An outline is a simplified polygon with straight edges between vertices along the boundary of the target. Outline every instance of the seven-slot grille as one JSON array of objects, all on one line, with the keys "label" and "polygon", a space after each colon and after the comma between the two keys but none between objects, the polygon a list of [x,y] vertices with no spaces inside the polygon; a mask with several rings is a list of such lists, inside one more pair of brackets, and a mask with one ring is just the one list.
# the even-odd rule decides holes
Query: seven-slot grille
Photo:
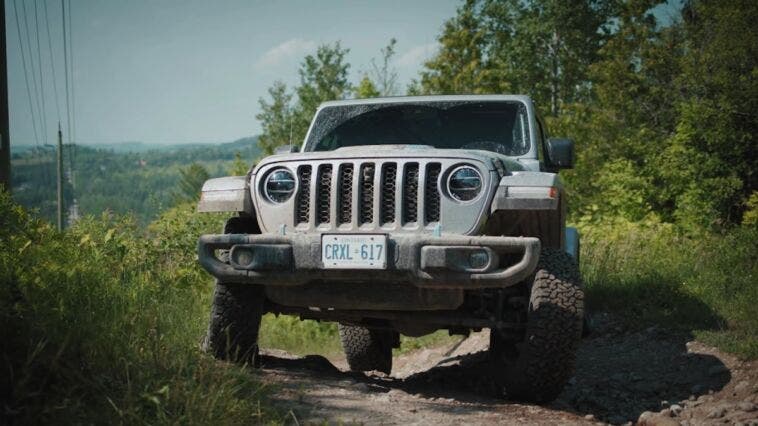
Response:
[{"label": "seven-slot grille", "polygon": [[347,161],[298,166],[297,171],[300,186],[295,198],[295,225],[335,226],[348,225],[364,226],[419,225],[423,226],[440,221],[440,197],[439,178],[441,171],[441,163],[420,161],[406,162],[389,161],[355,162]]}]

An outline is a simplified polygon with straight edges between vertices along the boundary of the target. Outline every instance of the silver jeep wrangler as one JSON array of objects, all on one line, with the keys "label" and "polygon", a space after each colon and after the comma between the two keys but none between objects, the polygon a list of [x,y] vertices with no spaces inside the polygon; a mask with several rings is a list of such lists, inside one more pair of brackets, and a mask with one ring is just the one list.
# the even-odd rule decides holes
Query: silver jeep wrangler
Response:
[{"label": "silver jeep wrangler", "polygon": [[207,180],[203,188],[198,211],[233,213],[222,234],[200,236],[198,247],[200,264],[217,279],[205,349],[220,358],[254,362],[262,313],[293,314],[305,319],[336,321],[351,371],[391,371],[392,348],[399,345],[399,333],[418,337],[443,328],[456,335],[489,328],[491,369],[487,373],[507,397],[540,402],[554,399],[573,373],[576,347],[582,335],[583,297],[578,269],[579,241],[577,231],[565,227],[566,197],[557,170],[573,166],[573,141],[550,138],[529,97],[502,95],[385,98],[326,102],[317,110],[302,147],[284,146],[251,169],[247,175]]}]

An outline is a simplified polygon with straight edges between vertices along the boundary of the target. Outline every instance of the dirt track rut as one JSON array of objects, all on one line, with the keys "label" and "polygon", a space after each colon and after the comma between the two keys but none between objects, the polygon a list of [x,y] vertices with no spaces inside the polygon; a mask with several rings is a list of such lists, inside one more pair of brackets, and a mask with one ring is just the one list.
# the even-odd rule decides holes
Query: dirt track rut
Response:
[{"label": "dirt track rut", "polygon": [[299,424],[315,422],[382,424],[584,424],[640,422],[646,424],[735,424],[758,425],[758,362],[744,362],[693,340],[686,334],[653,328],[628,332],[602,315],[597,318],[598,327],[592,335],[584,340],[579,350],[576,375],[556,401],[542,406],[518,403],[498,398],[489,377],[486,353],[488,337],[486,332],[475,333],[458,343],[414,352],[393,359],[393,375],[349,373],[343,360],[331,360],[318,356],[294,357],[284,352],[272,350],[262,350],[260,376],[274,388],[274,403],[290,412],[288,422]]}]

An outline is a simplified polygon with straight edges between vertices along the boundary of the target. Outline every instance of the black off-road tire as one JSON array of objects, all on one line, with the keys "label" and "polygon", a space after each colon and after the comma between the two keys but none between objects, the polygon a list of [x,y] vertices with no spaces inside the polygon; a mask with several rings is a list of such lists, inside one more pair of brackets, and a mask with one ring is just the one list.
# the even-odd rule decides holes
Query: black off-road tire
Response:
[{"label": "black off-road tire", "polygon": [[517,343],[505,341],[496,330],[491,330],[490,353],[495,365],[496,376],[507,397],[514,399],[541,403],[554,400],[560,393],[569,379],[573,376],[575,368],[575,354],[582,335],[584,312],[584,297],[577,264],[574,258],[561,250],[543,248],[537,268],[530,285],[530,298],[527,315],[527,324],[524,341]]},{"label": "black off-road tire", "polygon": [[351,371],[355,372],[378,371],[390,374],[392,365],[392,357],[393,335],[391,331],[373,329],[357,326],[339,324],[338,328],[343,348]]},{"label": "black off-road tire", "polygon": [[[211,354],[216,358],[241,363],[249,363],[255,365],[258,352],[257,340],[261,319],[263,313],[265,296],[263,287],[249,284],[229,283],[223,283],[216,280],[208,331],[203,342],[203,350]],[[227,234],[246,233],[251,234],[260,232],[254,220],[248,217],[232,217],[225,223],[223,232]],[[228,261],[228,251],[223,251],[219,256],[220,261]]]},{"label": "black off-road tire", "polygon": [[212,354],[215,358],[240,363],[247,363],[255,365],[258,352],[257,340],[263,309],[264,296],[262,287],[248,284],[223,283],[217,282],[215,287],[208,331],[203,347],[205,351]]}]

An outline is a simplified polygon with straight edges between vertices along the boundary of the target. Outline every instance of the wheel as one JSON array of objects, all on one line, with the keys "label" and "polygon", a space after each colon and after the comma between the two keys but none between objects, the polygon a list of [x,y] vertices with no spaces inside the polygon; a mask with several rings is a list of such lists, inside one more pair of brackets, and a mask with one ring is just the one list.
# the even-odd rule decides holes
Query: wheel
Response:
[{"label": "wheel", "polygon": [[[255,364],[258,351],[257,344],[258,333],[263,312],[265,296],[262,286],[234,283],[223,283],[216,280],[212,304],[208,331],[203,342],[203,349],[218,359],[228,360],[241,363],[250,363]],[[224,226],[224,233],[254,233],[257,228],[257,224],[249,218],[237,217],[231,217]],[[228,253],[220,253],[220,260],[228,261]]]},{"label": "wheel", "polygon": [[390,375],[392,364],[392,357],[393,335],[392,331],[372,329],[364,327],[339,324],[339,333],[343,348],[351,371],[356,372],[361,372],[377,370]]},{"label": "wheel", "polygon": [[573,257],[562,251],[553,249],[543,249],[538,266],[530,285],[530,295],[524,340],[520,342],[505,341],[496,330],[491,330],[490,350],[491,358],[495,363],[496,379],[509,398],[537,402],[548,402],[556,398],[575,371],[575,353],[581,338],[584,313],[584,298],[578,268]]},{"label": "wheel", "polygon": [[256,285],[217,282],[215,287],[208,331],[204,344],[204,350],[210,353],[216,358],[241,363],[248,363],[255,364],[258,351],[257,340],[263,309],[264,296],[262,287]]}]

